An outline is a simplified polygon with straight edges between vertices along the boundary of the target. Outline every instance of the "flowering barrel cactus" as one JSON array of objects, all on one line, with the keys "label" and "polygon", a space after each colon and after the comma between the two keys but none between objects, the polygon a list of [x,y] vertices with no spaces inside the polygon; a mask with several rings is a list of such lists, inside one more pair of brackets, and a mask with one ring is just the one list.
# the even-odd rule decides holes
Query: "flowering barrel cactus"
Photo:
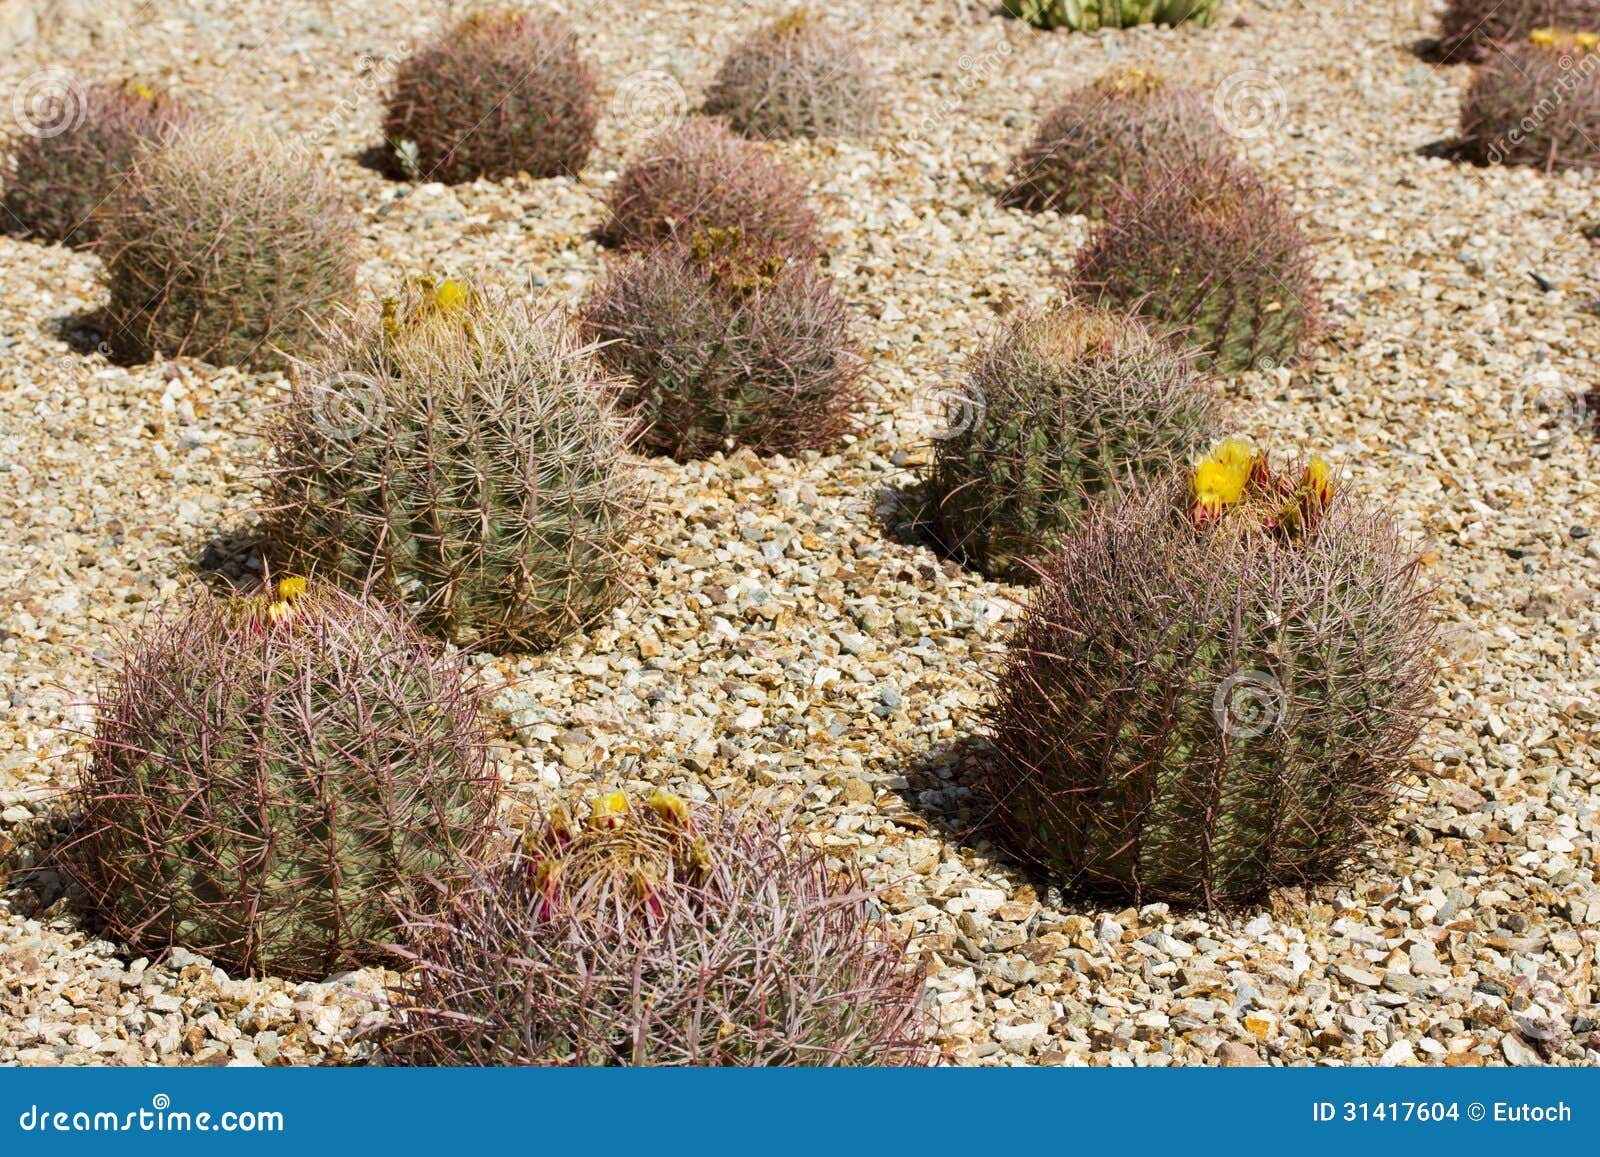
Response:
[{"label": "flowering barrel cactus", "polygon": [[848,137],[869,135],[877,124],[879,93],[875,76],[852,39],[803,7],[763,27],[734,47],[723,63],[705,98],[704,110],[708,115],[725,117],[734,130],[746,136],[773,139],[801,137]]},{"label": "flowering barrel cactus", "polygon": [[1283,196],[1237,162],[1182,174],[1154,174],[1118,197],[1074,267],[1073,289],[1084,297],[1138,311],[1157,326],[1182,335],[1198,352],[1200,365],[1226,373],[1289,364],[1317,327],[1320,303],[1309,240]]},{"label": "flowering barrel cactus", "polygon": [[288,405],[272,429],[273,461],[266,469],[273,534],[297,558],[406,604],[428,630],[455,643],[491,650],[536,650],[549,647],[608,611],[620,597],[628,568],[626,555],[639,507],[638,476],[625,457],[625,432],[612,408],[617,386],[574,339],[562,318],[458,282],[422,282],[385,301],[377,317],[354,317],[333,335],[329,357],[297,375]]},{"label": "flowering barrel cactus", "polygon": [[43,241],[90,245],[99,235],[93,212],[109,199],[124,176],[137,150],[146,142],[157,142],[193,121],[193,117],[179,102],[136,81],[69,86],[42,115],[51,127],[63,130],[22,134],[10,143],[0,164],[0,183],[5,191],[0,201],[0,229]]},{"label": "flowering barrel cactus", "polygon": [[1440,56],[1449,61],[1479,61],[1494,56],[1494,45],[1525,40],[1535,30],[1558,28],[1584,32],[1600,32],[1600,0],[1451,0],[1439,18],[1440,38],[1438,49]]},{"label": "flowering barrel cactus", "polygon": [[1032,140],[1015,158],[1001,204],[1035,211],[1048,210],[1099,217],[1124,188],[1144,183],[1155,175],[1189,182],[1194,172],[1226,163],[1235,156],[1230,137],[1221,128],[1208,102],[1199,94],[1156,73],[1130,66],[1110,71],[1091,84],[1074,90],[1046,115]]},{"label": "flowering barrel cactus", "polygon": [[1191,368],[1188,356],[1150,333],[1136,318],[1069,303],[1018,317],[975,358],[964,394],[951,406],[949,432],[936,443],[928,493],[928,520],[943,546],[994,576],[1023,580],[1031,577],[1030,561],[1045,555],[1095,497],[1138,479],[1168,472],[1213,438],[1217,417],[1214,389]]},{"label": "flowering barrel cactus", "polygon": [[1575,33],[1538,28],[1523,42],[1501,44],[1475,71],[1462,99],[1458,134],[1463,155],[1482,164],[1526,164],[1550,171],[1560,168],[1592,169],[1600,165],[1600,33]]},{"label": "flowering barrel cactus", "polygon": [[1211,905],[1257,902],[1275,887],[1329,881],[1391,811],[1393,786],[1416,739],[1432,683],[1432,620],[1416,557],[1386,518],[1349,494],[1318,459],[1297,470],[1277,470],[1241,442],[1226,442],[1186,476],[1179,473],[1092,512],[1049,563],[1049,573],[1012,642],[990,717],[996,748],[990,787],[1021,852],[1040,863],[1053,877],[1088,894]]},{"label": "flowering barrel cactus", "polygon": [[1188,22],[1204,28],[1213,23],[1222,0],[1004,0],[1003,7],[1006,13],[1037,27],[1049,30],[1064,28],[1073,31],[1090,32],[1105,28],[1124,28],[1144,24],[1175,25]]},{"label": "flowering barrel cactus", "polygon": [[440,917],[414,921],[403,953],[415,963],[397,995],[398,1015],[382,1047],[391,1062],[426,1065],[756,1066],[910,1065],[928,1062],[920,988],[853,871],[832,872],[817,852],[788,846],[777,824],[754,813],[720,813],[659,791],[640,806],[618,791],[596,800],[586,821],[576,823],[564,809],[525,837],[520,855],[482,873]]},{"label": "flowering barrel cactus", "polygon": [[88,772],[78,793],[83,833],[67,857],[111,934],[147,951],[180,945],[242,972],[313,978],[383,956],[400,905],[432,894],[416,887],[427,877],[448,878],[481,841],[497,782],[487,764],[487,731],[461,665],[433,651],[404,618],[319,583],[289,577],[260,598],[207,597],[136,639],[124,657],[116,687],[103,701]]}]

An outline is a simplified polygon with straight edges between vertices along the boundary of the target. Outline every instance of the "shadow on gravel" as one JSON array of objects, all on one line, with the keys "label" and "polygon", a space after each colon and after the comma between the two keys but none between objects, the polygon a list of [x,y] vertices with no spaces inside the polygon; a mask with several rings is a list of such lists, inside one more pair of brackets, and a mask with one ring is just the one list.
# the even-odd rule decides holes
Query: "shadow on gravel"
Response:
[{"label": "shadow on gravel", "polygon": [[26,919],[53,917],[81,899],[63,862],[62,849],[73,838],[76,818],[68,812],[66,800],[52,801],[46,813],[0,829],[0,890],[11,912]]},{"label": "shadow on gravel", "polygon": [[1460,164],[1469,164],[1479,168],[1492,167],[1467,155],[1461,143],[1453,137],[1425,144],[1415,150],[1415,155],[1427,158],[1441,159]]},{"label": "shadow on gravel", "polygon": [[1424,63],[1436,65],[1463,64],[1470,63],[1463,55],[1450,56],[1443,52],[1441,39],[1437,37],[1421,37],[1411,42],[1408,46],[1410,52]]},{"label": "shadow on gravel", "polygon": [[1032,865],[1011,853],[1010,843],[986,784],[985,765],[993,756],[993,747],[986,737],[969,735],[935,747],[904,768],[907,786],[901,794],[908,808],[920,815],[946,838],[992,860],[1011,875],[1043,885]]},{"label": "shadow on gravel", "polygon": [[206,542],[192,564],[194,573],[215,593],[226,595],[256,593],[262,582],[264,571],[271,558],[271,544],[263,528],[259,524],[221,528]]},{"label": "shadow on gravel", "polygon": [[72,351],[85,357],[102,356],[115,364],[126,365],[131,363],[114,360],[107,339],[110,324],[107,311],[103,306],[89,310],[55,317],[50,320],[49,332],[57,339],[67,344]]},{"label": "shadow on gravel", "polygon": [[351,155],[352,159],[362,167],[378,174],[388,180],[405,182],[413,179],[400,162],[393,149],[383,144],[375,144]]}]

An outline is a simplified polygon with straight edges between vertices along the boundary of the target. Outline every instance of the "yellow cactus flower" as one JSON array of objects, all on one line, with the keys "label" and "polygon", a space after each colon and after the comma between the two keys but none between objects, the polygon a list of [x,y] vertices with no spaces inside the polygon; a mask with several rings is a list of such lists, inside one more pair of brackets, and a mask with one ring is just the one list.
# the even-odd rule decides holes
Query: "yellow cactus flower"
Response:
[{"label": "yellow cactus flower", "polygon": [[131,81],[128,86],[129,91],[143,99],[153,101],[156,99],[155,92],[145,85],[137,81]]},{"label": "yellow cactus flower", "polygon": [[679,826],[688,826],[690,818],[689,808],[684,800],[675,794],[657,788],[648,800],[648,806],[661,818]]},{"label": "yellow cactus flower", "polygon": [[292,606],[287,601],[275,601],[266,607],[266,616],[269,623],[277,624],[286,621],[292,617],[294,613]]},{"label": "yellow cactus flower", "polygon": [[286,603],[293,603],[307,591],[307,580],[304,576],[292,576],[281,579],[277,585],[277,594],[280,601]]},{"label": "yellow cactus flower", "polygon": [[1579,47],[1589,51],[1593,51],[1600,46],[1600,33],[1588,32],[1582,32],[1575,35],[1575,41]]},{"label": "yellow cactus flower", "polygon": [[589,822],[592,828],[604,830],[619,828],[625,821],[629,808],[626,793],[620,790],[615,790],[602,796],[595,801]]},{"label": "yellow cactus flower", "polygon": [[1539,28],[1531,31],[1529,35],[1529,41],[1536,46],[1543,47],[1553,47],[1557,42],[1557,31],[1552,28]]},{"label": "yellow cactus flower", "polygon": [[1197,518],[1204,520],[1219,517],[1224,510],[1240,501],[1250,476],[1255,457],[1246,442],[1229,438],[1196,466],[1192,479],[1193,511]]},{"label": "yellow cactus flower", "polygon": [[431,299],[433,306],[441,312],[449,312],[459,309],[468,302],[470,294],[466,287],[458,281],[446,280],[432,290]]},{"label": "yellow cactus flower", "polygon": [[1317,500],[1324,507],[1331,501],[1333,489],[1331,470],[1327,462],[1319,457],[1313,457],[1307,465],[1303,485]]}]

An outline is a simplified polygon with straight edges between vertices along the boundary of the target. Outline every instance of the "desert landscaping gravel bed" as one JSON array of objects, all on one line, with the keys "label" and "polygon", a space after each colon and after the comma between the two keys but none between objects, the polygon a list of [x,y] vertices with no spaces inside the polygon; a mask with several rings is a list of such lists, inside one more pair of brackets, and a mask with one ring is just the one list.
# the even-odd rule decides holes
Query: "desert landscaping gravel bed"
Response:
[{"label": "desert landscaping gravel bed", "polygon": [[[1425,63],[1410,48],[1431,27],[1425,6],[1234,0],[1214,28],[1043,35],[967,0],[890,5],[838,0],[825,8],[872,48],[888,89],[881,134],[864,142],[778,145],[820,199],[833,276],[860,314],[871,396],[859,432],[833,455],[648,462],[652,499],[635,594],[606,624],[546,654],[478,660],[501,725],[506,827],[559,785],[666,783],[697,799],[767,793],[807,838],[861,865],[924,968],[944,1059],[957,1064],[1592,1064],[1600,1062],[1599,980],[1600,456],[1576,398],[1600,377],[1600,212],[1594,175],[1466,167],[1426,147],[1450,137],[1465,70]],[[1261,444],[1319,449],[1423,539],[1447,632],[1436,707],[1395,818],[1341,887],[1231,914],[1084,907],[1000,857],[986,838],[980,714],[1006,633],[1028,593],[958,568],[917,541],[903,514],[965,356],[1015,306],[1048,301],[1086,230],[1084,220],[997,208],[1006,165],[1051,98],[1116,61],[1159,69],[1211,92],[1251,161],[1289,190],[1317,239],[1330,323],[1302,365],[1246,374],[1227,385],[1233,424]],[[123,634],[184,588],[247,565],[255,430],[282,381],[186,360],[123,369],[94,352],[95,258],[0,236],[0,848],[9,878],[0,901],[0,1064],[324,1064],[368,1057],[388,977],[374,969],[309,984],[230,977],[185,952],[151,962],[94,937],[48,864],[63,790],[80,767],[89,700]],[[364,281],[380,287],[410,273],[499,277],[576,304],[601,266],[602,197],[630,150],[697,99],[732,40],[781,5],[663,0],[636,6],[563,5],[610,84],[600,146],[580,178],[410,187],[363,168],[355,157],[376,142],[382,84],[395,58],[436,26],[443,4],[154,2],[101,6],[0,58],[0,115],[42,68],[157,80],[202,111],[301,136],[336,169],[365,219]]]}]

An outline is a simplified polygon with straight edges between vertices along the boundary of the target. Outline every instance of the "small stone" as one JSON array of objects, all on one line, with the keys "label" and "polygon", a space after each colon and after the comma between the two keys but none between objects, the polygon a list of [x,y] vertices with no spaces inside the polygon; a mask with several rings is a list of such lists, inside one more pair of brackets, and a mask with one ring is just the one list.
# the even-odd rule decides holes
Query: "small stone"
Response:
[{"label": "small stone", "polygon": [[1238,1042],[1228,1041],[1222,1044],[1217,1051],[1218,1060],[1223,1067],[1258,1067],[1264,1064],[1263,1060],[1253,1048]]},{"label": "small stone", "polygon": [[862,804],[871,803],[874,798],[874,793],[871,787],[863,780],[859,778],[851,778],[846,780],[843,786],[842,795],[844,802],[851,804]]},{"label": "small stone", "polygon": [[1035,1023],[1023,1023],[1025,1024],[997,1026],[993,1031],[994,1038],[1009,1052],[1018,1055],[1028,1055],[1048,1031],[1047,1025]]}]

